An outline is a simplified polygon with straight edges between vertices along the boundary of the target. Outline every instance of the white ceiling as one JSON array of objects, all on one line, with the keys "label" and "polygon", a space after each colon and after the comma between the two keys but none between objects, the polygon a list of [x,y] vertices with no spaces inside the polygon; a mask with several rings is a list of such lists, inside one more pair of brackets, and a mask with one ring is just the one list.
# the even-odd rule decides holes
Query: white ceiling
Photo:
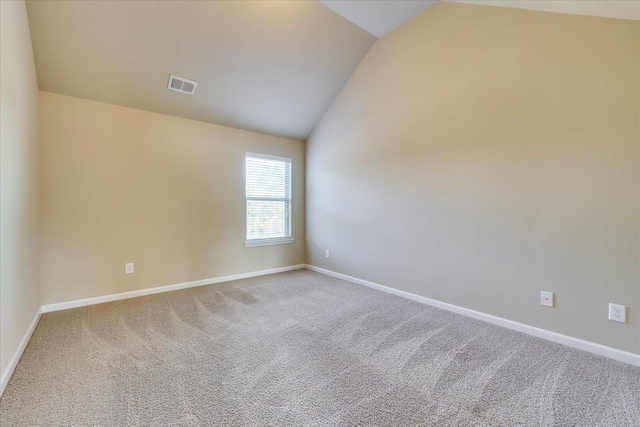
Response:
[{"label": "white ceiling", "polygon": [[438,0],[430,1],[422,0],[317,0],[352,22],[377,37],[381,37],[418,15],[427,9],[437,4]]},{"label": "white ceiling", "polygon": [[507,0],[444,0],[454,2],[524,9],[569,14],[585,15],[632,20],[640,20],[640,0]]},{"label": "white ceiling", "polygon": [[[360,27],[377,37],[381,37],[438,3],[440,1],[426,0],[317,0]],[[640,0],[443,0],[454,2],[524,9],[552,12],[626,19],[635,20],[640,20]]]},{"label": "white ceiling", "polygon": [[[41,90],[207,122],[298,139],[306,139],[378,36],[382,36],[439,2],[426,0],[289,1],[285,0],[227,1],[41,1],[29,0],[27,6],[39,86]],[[634,0],[539,0],[535,1],[449,0],[461,2],[640,20],[640,1]],[[166,89],[170,74],[197,81],[198,85],[194,97]]]},{"label": "white ceiling", "polygon": [[[41,90],[202,121],[305,140],[376,39],[372,35],[315,1],[162,1],[27,1],[27,7],[39,86]],[[170,74],[199,82],[194,97],[166,89]]]}]

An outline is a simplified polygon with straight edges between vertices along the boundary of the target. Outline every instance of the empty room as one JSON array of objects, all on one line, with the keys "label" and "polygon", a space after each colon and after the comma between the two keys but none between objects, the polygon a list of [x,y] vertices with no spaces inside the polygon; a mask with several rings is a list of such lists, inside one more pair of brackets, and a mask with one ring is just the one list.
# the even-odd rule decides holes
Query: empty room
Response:
[{"label": "empty room", "polygon": [[414,0],[232,0],[228,1],[114,0],[0,0],[0,426],[125,426],[480,426],[640,427],[640,0],[440,1]]}]

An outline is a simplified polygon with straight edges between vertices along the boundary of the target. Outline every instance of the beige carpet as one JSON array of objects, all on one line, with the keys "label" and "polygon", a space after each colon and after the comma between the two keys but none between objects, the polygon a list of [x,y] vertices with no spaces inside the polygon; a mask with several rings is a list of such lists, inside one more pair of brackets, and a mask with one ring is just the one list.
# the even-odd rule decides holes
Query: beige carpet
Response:
[{"label": "beige carpet", "polygon": [[411,426],[640,426],[640,369],[624,364],[304,270],[208,286],[43,315],[38,326],[0,402],[1,426]]}]

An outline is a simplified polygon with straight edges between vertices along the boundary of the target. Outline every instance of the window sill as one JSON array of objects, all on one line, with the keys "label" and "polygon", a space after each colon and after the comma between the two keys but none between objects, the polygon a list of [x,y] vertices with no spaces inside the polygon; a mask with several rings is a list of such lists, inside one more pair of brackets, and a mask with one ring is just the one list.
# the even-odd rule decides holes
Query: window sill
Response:
[{"label": "window sill", "polygon": [[294,242],[294,239],[290,238],[273,238],[271,239],[254,239],[245,241],[245,247],[251,247],[266,246],[273,245],[290,244]]}]

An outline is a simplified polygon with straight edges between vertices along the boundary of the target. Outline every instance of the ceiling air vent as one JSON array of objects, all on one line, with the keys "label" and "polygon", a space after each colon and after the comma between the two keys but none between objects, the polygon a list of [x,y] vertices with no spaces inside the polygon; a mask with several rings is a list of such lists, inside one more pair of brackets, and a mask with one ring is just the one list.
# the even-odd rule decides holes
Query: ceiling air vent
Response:
[{"label": "ceiling air vent", "polygon": [[196,88],[197,82],[193,81],[183,78],[172,75],[170,75],[169,83],[168,85],[168,89],[187,94],[192,95],[194,94]]}]

